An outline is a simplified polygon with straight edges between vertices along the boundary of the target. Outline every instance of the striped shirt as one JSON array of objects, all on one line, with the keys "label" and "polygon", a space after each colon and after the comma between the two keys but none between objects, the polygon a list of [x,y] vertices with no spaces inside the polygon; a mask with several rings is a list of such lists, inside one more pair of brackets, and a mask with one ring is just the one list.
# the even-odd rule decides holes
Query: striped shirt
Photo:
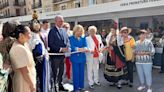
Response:
[{"label": "striped shirt", "polygon": [[152,54],[148,55],[136,55],[135,59],[136,57],[136,63],[152,63],[152,56],[154,55],[155,51],[155,49],[151,41],[150,40],[146,40],[146,39],[141,43],[139,39],[136,43],[135,50],[136,54],[138,52],[149,52]]}]

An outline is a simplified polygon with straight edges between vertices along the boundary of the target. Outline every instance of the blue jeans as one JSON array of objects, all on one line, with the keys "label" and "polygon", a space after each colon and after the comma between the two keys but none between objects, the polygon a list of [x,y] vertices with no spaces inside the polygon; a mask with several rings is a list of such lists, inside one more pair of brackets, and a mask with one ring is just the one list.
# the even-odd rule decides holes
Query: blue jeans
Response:
[{"label": "blue jeans", "polygon": [[152,84],[152,64],[136,64],[137,71],[139,76],[140,83],[143,85],[146,79],[146,81],[147,86],[149,86],[149,88]]}]

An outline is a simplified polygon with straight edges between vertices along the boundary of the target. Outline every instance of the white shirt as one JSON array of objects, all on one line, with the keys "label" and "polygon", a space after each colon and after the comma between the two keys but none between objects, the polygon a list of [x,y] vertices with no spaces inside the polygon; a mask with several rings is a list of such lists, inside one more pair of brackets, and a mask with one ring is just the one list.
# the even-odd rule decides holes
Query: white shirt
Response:
[{"label": "white shirt", "polygon": [[48,38],[48,36],[50,29],[49,28],[46,30],[42,28],[40,33],[41,33],[42,38],[45,39],[43,38]]},{"label": "white shirt", "polygon": [[163,48],[164,46],[164,39],[162,37],[159,41],[159,42],[162,46]]}]

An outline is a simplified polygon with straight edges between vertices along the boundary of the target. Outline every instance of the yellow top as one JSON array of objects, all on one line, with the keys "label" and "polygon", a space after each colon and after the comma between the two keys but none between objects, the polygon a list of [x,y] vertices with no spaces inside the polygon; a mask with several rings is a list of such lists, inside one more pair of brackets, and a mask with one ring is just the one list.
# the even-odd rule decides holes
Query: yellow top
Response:
[{"label": "yellow top", "polygon": [[135,45],[135,41],[133,37],[129,36],[128,38],[124,40],[125,52],[126,61],[133,61],[134,58],[133,49]]}]

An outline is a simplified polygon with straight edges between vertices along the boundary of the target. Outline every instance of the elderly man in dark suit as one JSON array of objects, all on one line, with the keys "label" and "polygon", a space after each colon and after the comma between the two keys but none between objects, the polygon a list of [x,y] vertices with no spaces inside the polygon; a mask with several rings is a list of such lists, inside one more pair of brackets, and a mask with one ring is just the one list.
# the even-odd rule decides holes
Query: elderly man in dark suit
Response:
[{"label": "elderly man in dark suit", "polygon": [[[48,38],[48,42],[49,52],[52,53],[63,53],[68,52],[69,45],[69,41],[68,36],[65,30],[62,28],[64,21],[63,17],[59,15],[58,14],[55,18],[55,26],[53,27],[52,28],[49,33]],[[69,91],[65,89],[62,84],[62,78],[64,70],[64,60],[65,56],[63,55],[59,55],[57,56],[50,56],[51,65],[53,74],[54,81],[55,85],[57,82],[59,86],[59,90],[62,91]],[[55,88],[55,92],[57,92],[56,86]]]}]

